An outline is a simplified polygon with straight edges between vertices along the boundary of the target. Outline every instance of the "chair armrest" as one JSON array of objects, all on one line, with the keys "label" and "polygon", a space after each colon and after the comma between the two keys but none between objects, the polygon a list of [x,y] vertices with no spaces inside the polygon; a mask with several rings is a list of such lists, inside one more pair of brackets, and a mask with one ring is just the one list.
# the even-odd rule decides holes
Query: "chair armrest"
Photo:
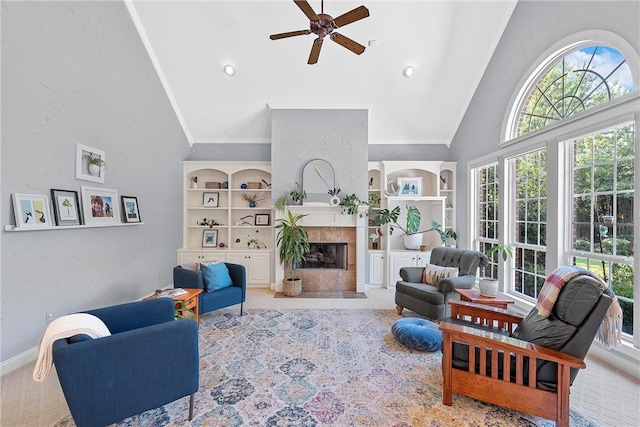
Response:
[{"label": "chair armrest", "polygon": [[451,318],[464,319],[468,316],[473,322],[485,325],[496,326],[512,333],[522,320],[521,316],[510,313],[506,310],[481,304],[462,301],[450,301],[451,311]]},{"label": "chair armrest", "polygon": [[157,298],[148,300],[138,301],[86,311],[86,313],[94,315],[102,320],[112,334],[117,334],[121,332],[145,327],[161,323],[174,321],[175,318],[174,305],[172,300],[168,298]]},{"label": "chair armrest", "polygon": [[[160,406],[198,390],[199,374],[198,331],[196,322],[190,319],[168,322],[116,334],[106,337],[69,344],[66,339],[57,340],[53,346],[53,359],[65,397],[74,416],[86,416],[86,424],[112,423],[121,419],[116,417]],[[117,402],[116,408],[103,402]]]},{"label": "chair armrest", "polygon": [[201,272],[193,270],[183,268],[180,266],[176,266],[173,270],[173,280],[174,288],[204,289],[204,284]]},{"label": "chair armrest", "polygon": [[243,293],[246,292],[246,269],[243,265],[231,263],[225,263],[229,271],[230,276],[234,286],[242,287]]},{"label": "chair armrest", "polygon": [[[476,329],[471,326],[466,326],[452,323],[442,322],[439,325],[439,329],[443,334],[443,338],[447,338],[451,341],[466,343],[470,346],[479,345],[485,348],[492,348],[496,357],[499,351],[514,353],[518,359],[521,356],[526,356],[537,359],[553,362],[573,368],[584,369],[586,366],[583,360],[577,357],[562,352],[514,338],[502,335],[484,330]],[[529,363],[535,370],[536,363]],[[469,351],[470,359],[474,352]],[[448,350],[445,346],[443,352]],[[481,357],[485,353],[481,351]]]},{"label": "chair armrest", "polygon": [[465,276],[451,277],[446,277],[440,280],[437,285],[438,291],[444,294],[451,292],[458,288],[463,289],[471,289],[475,284],[475,276],[469,275],[463,275]]}]

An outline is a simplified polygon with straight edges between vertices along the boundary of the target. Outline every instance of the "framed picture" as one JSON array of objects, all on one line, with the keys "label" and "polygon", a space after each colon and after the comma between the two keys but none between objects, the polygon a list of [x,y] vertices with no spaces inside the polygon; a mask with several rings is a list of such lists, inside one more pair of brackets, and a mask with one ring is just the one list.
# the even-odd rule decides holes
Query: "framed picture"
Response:
[{"label": "framed picture", "polygon": [[121,223],[120,214],[120,210],[117,206],[119,200],[116,190],[110,189],[81,186],[82,203],[84,220],[86,225]]},{"label": "framed picture", "polygon": [[269,226],[270,224],[270,214],[256,214],[255,217],[255,225],[258,226]]},{"label": "framed picture", "polygon": [[206,207],[218,207],[219,205],[219,193],[217,192],[204,192],[203,195],[203,206]]},{"label": "framed picture", "polygon": [[399,191],[398,196],[422,196],[422,177],[398,177],[397,182],[399,187]]},{"label": "framed picture", "polygon": [[218,230],[211,229],[209,230],[204,230],[203,232],[203,236],[202,247],[217,247],[217,240]]},{"label": "framed picture", "polygon": [[60,226],[81,225],[82,223],[79,203],[78,192],[70,190],[51,189],[51,196],[55,220],[56,225]]},{"label": "framed picture", "polygon": [[106,157],[105,152],[82,144],[76,144],[76,155],[75,178],[78,179],[96,182],[100,183],[104,183],[105,179],[105,175]]},{"label": "framed picture", "polygon": [[39,195],[17,194],[13,193],[13,203],[16,222],[16,226],[22,228],[48,228],[52,226],[51,218],[50,214],[48,197],[44,195]]},{"label": "framed picture", "polygon": [[121,203],[122,207],[123,219],[125,223],[130,223],[141,222],[140,214],[138,204],[137,198],[132,196],[121,196]]}]

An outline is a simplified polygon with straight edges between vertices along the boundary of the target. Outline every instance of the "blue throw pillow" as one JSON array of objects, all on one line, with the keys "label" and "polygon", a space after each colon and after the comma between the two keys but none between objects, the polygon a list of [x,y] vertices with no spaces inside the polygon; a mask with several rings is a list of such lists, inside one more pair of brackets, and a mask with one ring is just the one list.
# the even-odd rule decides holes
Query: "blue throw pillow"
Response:
[{"label": "blue throw pillow", "polygon": [[224,262],[217,262],[219,263],[207,264],[200,264],[200,268],[202,273],[205,291],[210,292],[228,287],[233,285],[228,269]]}]

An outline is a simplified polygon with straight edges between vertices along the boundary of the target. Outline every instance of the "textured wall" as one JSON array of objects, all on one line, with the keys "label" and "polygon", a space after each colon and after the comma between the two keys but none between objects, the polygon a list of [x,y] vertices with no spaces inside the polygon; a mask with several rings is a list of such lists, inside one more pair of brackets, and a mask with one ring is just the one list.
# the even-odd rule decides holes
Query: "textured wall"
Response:
[{"label": "textured wall", "polygon": [[273,184],[273,199],[292,189],[295,182],[302,183],[303,167],[309,160],[323,159],[331,163],[335,171],[335,181],[342,187],[341,198],[354,193],[366,201],[367,196],[368,128],[368,112],[364,110],[318,110],[312,109],[302,110],[272,109],[271,151]]},{"label": "textured wall", "polygon": [[[172,282],[171,273],[181,241],[182,160],[189,155],[189,147],[123,2],[2,2],[2,225],[12,223],[11,193],[48,194],[51,188],[78,190],[84,185],[116,189],[120,195],[137,196],[144,226],[18,232],[2,232],[1,356],[2,362],[36,346],[45,326],[45,312],[53,312],[55,317],[76,311],[133,300]],[[82,143],[105,151],[108,163],[105,184],[76,180],[74,176],[75,143]]]}]

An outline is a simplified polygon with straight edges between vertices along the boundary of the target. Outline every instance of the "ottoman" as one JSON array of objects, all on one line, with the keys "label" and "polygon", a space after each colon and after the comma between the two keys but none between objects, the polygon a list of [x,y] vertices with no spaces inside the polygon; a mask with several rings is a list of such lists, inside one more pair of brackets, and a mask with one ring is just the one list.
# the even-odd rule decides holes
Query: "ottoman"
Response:
[{"label": "ottoman", "polygon": [[391,330],[393,335],[398,342],[403,345],[410,348],[421,351],[433,351],[440,350],[442,341],[442,333],[438,330],[438,325],[428,320],[417,318],[404,318],[396,321],[393,325]]}]

